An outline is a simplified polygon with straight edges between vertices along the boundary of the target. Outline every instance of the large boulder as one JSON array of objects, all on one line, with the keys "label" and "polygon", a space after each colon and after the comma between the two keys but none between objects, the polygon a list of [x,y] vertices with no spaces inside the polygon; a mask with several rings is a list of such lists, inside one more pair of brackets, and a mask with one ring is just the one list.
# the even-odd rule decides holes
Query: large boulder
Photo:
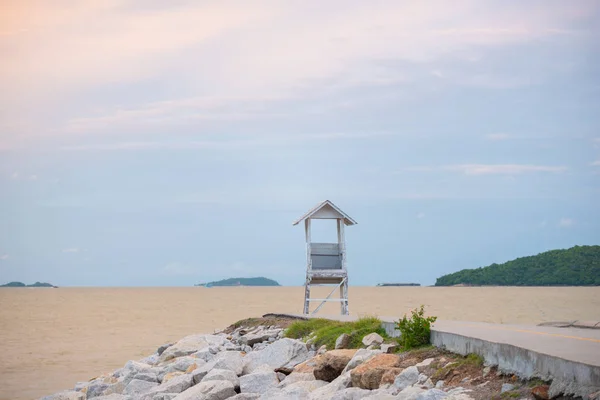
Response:
[{"label": "large boulder", "polygon": [[225,351],[217,354],[207,365],[211,365],[211,368],[224,369],[230,370],[234,372],[237,376],[241,375],[243,371],[245,361],[244,357],[241,352],[237,351]]},{"label": "large boulder", "polygon": [[202,382],[218,380],[219,381],[227,381],[231,382],[234,386],[234,388],[240,388],[240,381],[236,373],[230,370],[225,369],[221,369],[215,368],[208,372],[208,373],[202,380]]},{"label": "large boulder", "polygon": [[247,374],[252,373],[255,369],[264,364],[268,365],[274,369],[282,367],[293,367],[307,360],[310,356],[305,343],[298,340],[283,338],[266,347],[265,349],[251,352],[245,356],[245,365],[243,370],[243,374]]},{"label": "large boulder", "polygon": [[86,394],[86,399],[89,399],[101,396],[101,395],[105,394],[105,391],[109,388],[110,384],[106,383],[102,380],[96,380],[96,381],[89,383],[91,384],[87,387]]},{"label": "large boulder", "polygon": [[333,350],[325,353],[318,358],[313,373],[316,379],[331,382],[340,375],[344,369],[356,352],[356,350],[343,350]]},{"label": "large boulder", "polygon": [[354,355],[343,371],[344,373],[349,371],[353,369],[359,365],[377,355],[383,353],[379,350],[375,350],[359,349]]},{"label": "large boulder", "polygon": [[335,349],[345,349],[349,346],[351,338],[349,334],[344,333],[337,338],[335,344]]},{"label": "large boulder", "polygon": [[160,356],[159,361],[161,363],[169,360],[175,358],[190,355],[210,346],[219,346],[224,345],[227,341],[224,337],[216,335],[191,335],[185,337],[166,349],[164,351]]},{"label": "large boulder", "polygon": [[400,363],[400,359],[397,355],[389,354],[379,354],[350,371],[351,372],[352,386],[370,390],[379,388],[383,376],[386,371],[391,368],[397,368]]},{"label": "large boulder", "polygon": [[261,396],[260,394],[256,393],[240,393],[228,399],[229,400],[256,400],[260,398]]},{"label": "large boulder", "polygon": [[448,394],[445,392],[439,389],[431,389],[423,392],[419,393],[417,399],[420,400],[444,400],[448,399]]},{"label": "large boulder", "polygon": [[158,375],[155,372],[151,371],[145,371],[137,374],[132,378],[134,379],[145,380],[145,381],[158,383],[159,381]]},{"label": "large boulder", "polygon": [[375,333],[370,333],[372,334],[367,335],[362,339],[362,343],[366,346],[377,345],[381,345],[384,341],[384,340],[379,334]]},{"label": "large boulder", "polygon": [[227,399],[236,395],[233,384],[228,381],[208,381],[206,382],[202,382],[177,395],[173,400],[222,400]]},{"label": "large boulder", "polygon": [[123,379],[129,381],[136,375],[143,372],[152,372],[152,366],[148,364],[136,361],[131,360],[126,363],[124,367],[116,371],[113,375],[114,377]]},{"label": "large boulder", "polygon": [[372,391],[359,388],[352,387],[339,391],[332,396],[330,400],[359,400],[371,395]]},{"label": "large boulder", "polygon": [[409,386],[402,390],[396,397],[396,399],[401,400],[417,400],[421,399],[421,395],[422,397],[426,391],[426,390],[423,389],[418,387],[413,386]]},{"label": "large boulder", "polygon": [[394,386],[399,389],[403,389],[410,386],[414,385],[418,381],[419,375],[418,367],[412,366],[403,370],[396,378],[394,382]]},{"label": "large boulder", "polygon": [[271,338],[277,337],[280,331],[279,329],[275,330],[268,330],[261,327],[260,329],[250,332],[245,335],[240,337],[237,341],[242,345],[253,346],[254,344],[261,343],[267,341]]},{"label": "large boulder", "polygon": [[168,364],[161,366],[158,370],[158,379],[161,383],[167,374],[175,372],[186,372],[191,366],[193,370],[206,364],[206,362],[200,359],[195,358],[190,356],[185,356],[174,359],[174,361]]},{"label": "large boulder", "polygon": [[132,400],[131,396],[114,393],[112,394],[100,396],[95,398],[97,400]]},{"label": "large boulder", "polygon": [[141,398],[143,400],[154,400],[157,394],[176,393],[180,393],[185,391],[190,388],[193,384],[193,378],[191,374],[187,374],[177,376],[158,386],[153,388],[144,394]]},{"label": "large boulder", "polygon": [[73,391],[64,391],[49,396],[45,396],[39,400],[85,400],[86,398],[86,394],[81,392]]},{"label": "large boulder", "polygon": [[282,380],[278,386],[279,388],[283,388],[294,383],[302,381],[311,381],[315,380],[315,377],[313,373],[306,373],[292,372],[291,374],[287,376],[284,380]]},{"label": "large boulder", "polygon": [[264,393],[271,389],[276,387],[279,383],[276,372],[265,369],[261,369],[256,372],[246,375],[245,375],[240,378],[240,391],[243,393]]},{"label": "large boulder", "polygon": [[141,395],[146,393],[158,385],[158,383],[150,382],[142,380],[136,379],[132,379],[127,385],[121,394],[130,395],[134,397],[138,397]]},{"label": "large boulder", "polygon": [[350,387],[352,383],[351,380],[350,372],[346,372],[340,376],[330,383],[322,387],[317,389],[310,393],[309,399],[314,400],[328,400],[337,392]]}]

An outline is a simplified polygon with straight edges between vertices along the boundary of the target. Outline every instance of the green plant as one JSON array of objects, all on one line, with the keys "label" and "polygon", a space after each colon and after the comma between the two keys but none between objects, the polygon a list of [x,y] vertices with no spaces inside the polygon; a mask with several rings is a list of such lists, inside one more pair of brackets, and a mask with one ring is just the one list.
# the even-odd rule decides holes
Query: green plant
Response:
[{"label": "green plant", "polygon": [[415,309],[411,311],[412,316],[409,319],[405,313],[404,317],[397,322],[397,328],[401,333],[399,340],[400,345],[405,349],[409,349],[429,344],[430,342],[430,332],[431,324],[437,320],[437,317],[433,316],[427,317],[424,316],[424,305],[421,305],[420,309]]}]

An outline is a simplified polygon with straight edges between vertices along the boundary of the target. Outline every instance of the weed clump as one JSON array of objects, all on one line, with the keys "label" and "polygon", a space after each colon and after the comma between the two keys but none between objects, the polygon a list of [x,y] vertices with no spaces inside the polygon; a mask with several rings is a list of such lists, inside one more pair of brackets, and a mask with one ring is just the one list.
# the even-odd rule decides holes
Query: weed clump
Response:
[{"label": "weed clump", "polygon": [[415,309],[411,311],[412,316],[409,318],[405,315],[397,324],[397,329],[401,332],[401,336],[399,340],[400,345],[406,350],[417,347],[428,345],[430,341],[431,324],[437,320],[437,317],[433,316],[427,317],[424,316],[424,306],[421,305],[420,309]]}]

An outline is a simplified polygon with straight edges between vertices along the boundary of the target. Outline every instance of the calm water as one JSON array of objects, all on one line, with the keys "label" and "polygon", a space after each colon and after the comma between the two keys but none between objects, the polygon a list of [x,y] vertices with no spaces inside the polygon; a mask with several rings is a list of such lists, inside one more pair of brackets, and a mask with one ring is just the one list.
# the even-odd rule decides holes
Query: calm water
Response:
[{"label": "calm water", "polygon": [[[75,382],[85,380],[120,367],[129,359],[139,359],[154,352],[160,344],[194,333],[210,333],[240,319],[257,316],[270,312],[302,313],[303,287],[247,288],[193,288],[4,288],[0,290],[0,399],[32,399],[74,386]],[[357,315],[371,315],[400,316],[423,303],[429,313],[443,319],[508,323],[535,323],[554,320],[600,320],[600,288],[504,288],[350,287],[350,312]],[[339,309],[330,304],[323,309],[323,314],[337,313]]]}]

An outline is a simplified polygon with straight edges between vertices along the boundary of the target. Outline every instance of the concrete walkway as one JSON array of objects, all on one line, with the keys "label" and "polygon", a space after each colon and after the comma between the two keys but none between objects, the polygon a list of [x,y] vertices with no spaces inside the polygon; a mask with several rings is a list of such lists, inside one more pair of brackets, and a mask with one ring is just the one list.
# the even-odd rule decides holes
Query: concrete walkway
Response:
[{"label": "concrete walkway", "polygon": [[[431,340],[433,345],[463,355],[474,353],[483,357],[487,365],[493,365],[505,373],[515,374],[524,379],[539,378],[553,381],[551,390],[557,393],[562,393],[585,397],[600,391],[600,330],[583,328],[498,324],[475,322],[447,321],[437,321],[432,327]],[[398,338],[399,334],[395,327],[398,317],[380,317],[388,335]],[[343,321],[355,321],[357,316],[318,315],[314,317]],[[307,319],[302,315],[288,315],[292,317]]]}]

